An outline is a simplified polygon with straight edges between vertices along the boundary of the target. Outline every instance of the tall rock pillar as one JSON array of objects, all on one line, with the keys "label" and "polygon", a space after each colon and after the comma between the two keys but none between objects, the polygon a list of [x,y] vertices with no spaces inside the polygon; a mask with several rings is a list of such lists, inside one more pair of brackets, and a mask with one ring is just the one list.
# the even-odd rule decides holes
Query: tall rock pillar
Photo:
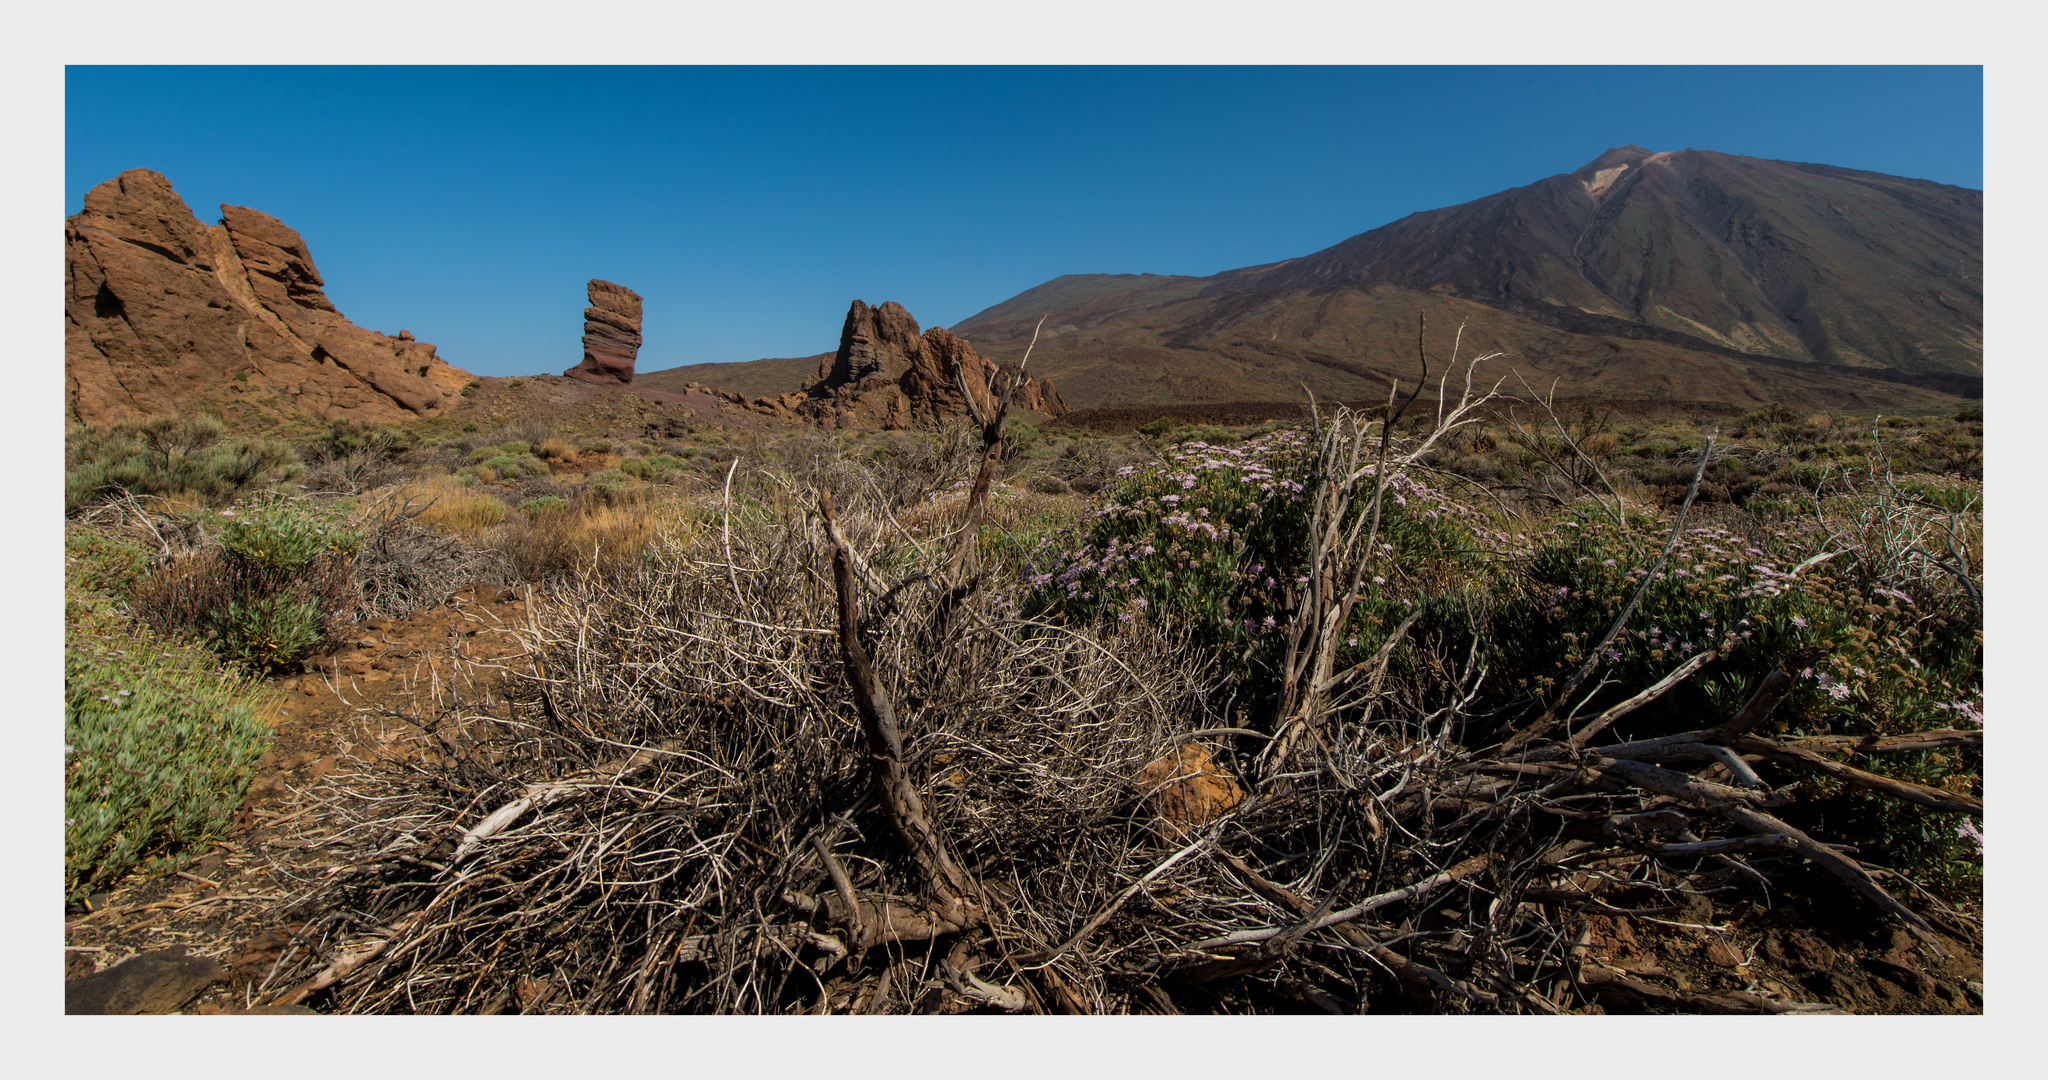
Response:
[{"label": "tall rock pillar", "polygon": [[632,381],[638,349],[641,343],[642,298],[629,288],[607,281],[592,278],[588,285],[589,306],[585,310],[583,345],[584,354],[581,363],[565,372],[568,376],[603,385],[627,385]]}]

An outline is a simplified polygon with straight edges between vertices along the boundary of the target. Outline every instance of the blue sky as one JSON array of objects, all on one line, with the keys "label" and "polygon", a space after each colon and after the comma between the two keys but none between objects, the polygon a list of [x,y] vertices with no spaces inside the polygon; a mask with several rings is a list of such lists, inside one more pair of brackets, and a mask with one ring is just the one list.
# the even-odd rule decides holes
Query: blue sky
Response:
[{"label": "blue sky", "polygon": [[1451,205],[1576,168],[1611,146],[1688,147],[1873,170],[1982,188],[1983,85],[1980,67],[1166,67],[257,68],[67,67],[65,78],[65,214],[96,184],[134,166],[162,171],[205,222],[223,201],[268,211],[304,234],[338,307],[359,325],[434,342],[449,362],[483,375],[559,372],[578,361],[584,281],[597,276],[630,285],[647,300],[640,370],[830,350],[850,299],[900,301],[925,325],[948,325],[1062,273],[1208,273],[1305,254],[1416,211]]}]

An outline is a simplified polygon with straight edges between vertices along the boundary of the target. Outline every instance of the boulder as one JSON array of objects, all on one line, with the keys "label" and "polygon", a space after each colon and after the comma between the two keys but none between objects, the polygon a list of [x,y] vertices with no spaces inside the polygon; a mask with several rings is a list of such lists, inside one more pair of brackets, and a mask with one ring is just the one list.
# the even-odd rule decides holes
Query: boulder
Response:
[{"label": "boulder", "polygon": [[1214,762],[1207,748],[1195,743],[1185,743],[1145,766],[1132,781],[1136,794],[1154,815],[1154,827],[1168,843],[1181,843],[1240,803],[1245,794],[1234,777]]},{"label": "boulder", "polygon": [[585,310],[582,362],[564,373],[577,379],[602,385],[629,385],[633,379],[638,348],[641,344],[642,298],[633,290],[608,281],[592,278],[587,287],[589,305]]},{"label": "boulder", "polygon": [[203,957],[187,955],[186,946],[177,946],[138,955],[105,971],[65,983],[65,1011],[67,1015],[121,1015],[173,1013],[228,973],[218,964]]},{"label": "boulder", "polygon": [[356,327],[331,303],[303,236],[269,215],[246,207],[222,205],[219,225],[203,226],[161,173],[136,168],[101,184],[86,195],[82,211],[66,220],[66,414],[70,423],[101,424],[221,406],[244,395],[287,413],[380,423],[434,415],[451,406],[471,376],[436,356],[435,346]]}]

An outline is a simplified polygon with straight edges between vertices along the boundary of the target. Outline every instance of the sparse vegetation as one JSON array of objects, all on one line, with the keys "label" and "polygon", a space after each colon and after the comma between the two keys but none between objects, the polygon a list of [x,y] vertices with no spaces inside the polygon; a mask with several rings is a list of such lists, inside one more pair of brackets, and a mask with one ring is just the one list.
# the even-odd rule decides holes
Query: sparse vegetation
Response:
[{"label": "sparse vegetation", "polygon": [[260,716],[277,695],[240,674],[222,670],[218,660],[197,646],[149,633],[126,619],[121,603],[141,575],[142,550],[87,530],[73,529],[66,541],[65,712],[65,900],[76,901],[137,868],[172,867],[203,842],[220,838],[249,781],[251,765],[267,743],[269,729]]},{"label": "sparse vegetation", "polygon": [[[350,779],[367,812],[349,836],[361,856],[295,914],[343,955],[366,918],[407,949],[407,963],[342,971],[319,1000],[343,1011],[495,1011],[529,999],[601,1011],[1088,1010],[1321,1007],[1546,1012],[1623,998],[1699,1010],[1708,992],[1599,989],[1570,947],[1588,911],[1646,909],[1789,890],[1856,904],[1914,933],[1969,926],[1981,894],[1981,421],[1930,416],[1900,422],[1775,407],[1720,419],[1644,418],[1494,399],[1382,436],[1382,408],[1239,426],[1159,420],[1133,438],[1001,421],[914,432],[597,436],[528,420],[410,435],[336,427],[307,445],[323,494],[222,508],[142,494],[106,511],[147,517],[161,535],[144,542],[80,527],[67,542],[77,586],[165,633],[187,632],[251,667],[288,672],[356,617],[403,615],[476,581],[535,586],[530,662],[501,687],[514,716],[454,701],[434,723],[465,732],[459,755]],[[840,626],[847,603],[878,694],[903,728],[895,760],[924,825],[867,795],[879,761]],[[1324,934],[1333,948],[1267,947],[1309,912],[1409,888],[1384,924],[1358,917]],[[180,802],[225,801],[253,742],[196,766]],[[1682,797],[1640,785],[1676,776],[1716,793],[1749,790],[1711,746],[1798,797]],[[1656,739],[1687,746],[1640,776],[1622,762]],[[563,854],[600,834],[625,876]],[[929,835],[975,885],[963,891],[909,834]],[[1693,833],[1638,835],[1628,823],[1676,813]],[[310,953],[283,965],[278,985],[326,977]],[[1784,1003],[1722,986],[1714,1000],[1768,1012]],[[1684,855],[1691,843],[1740,854],[1742,868]],[[218,814],[193,810],[170,831],[201,837]],[[1799,844],[1855,846],[1845,867]],[[997,482],[972,494],[988,446]],[[931,966],[936,983],[900,984],[910,966]],[[509,827],[491,811],[534,798]]]},{"label": "sparse vegetation", "polygon": [[82,428],[67,437],[66,512],[73,515],[99,502],[124,495],[162,495],[187,492],[210,501],[223,501],[296,477],[305,467],[289,445],[275,440],[227,437],[225,425],[210,416],[180,417],[158,416],[134,424],[118,424],[104,429]]}]

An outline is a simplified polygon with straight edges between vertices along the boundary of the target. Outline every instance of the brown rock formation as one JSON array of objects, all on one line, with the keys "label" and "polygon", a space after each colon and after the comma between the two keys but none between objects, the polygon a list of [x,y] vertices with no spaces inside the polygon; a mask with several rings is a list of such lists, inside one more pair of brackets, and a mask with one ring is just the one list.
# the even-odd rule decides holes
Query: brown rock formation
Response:
[{"label": "brown rock formation", "polygon": [[98,186],[86,195],[83,211],[67,219],[66,410],[68,422],[98,424],[188,410],[196,403],[254,394],[289,411],[331,419],[395,422],[447,409],[471,376],[437,357],[434,346],[355,327],[331,304],[303,237],[274,218],[253,209],[223,205],[220,225],[203,226],[160,173],[136,168]]},{"label": "brown rock formation", "polygon": [[629,385],[633,379],[638,349],[641,343],[642,298],[632,290],[608,281],[592,278],[587,288],[590,305],[586,308],[583,341],[583,361],[563,374],[585,381],[606,385]]},{"label": "brown rock formation", "polygon": [[[756,399],[750,406],[763,413],[835,424],[841,427],[870,426],[892,428],[933,425],[970,414],[960,388],[963,382],[979,406],[991,405],[990,386],[1014,371],[979,355],[967,341],[940,327],[921,332],[914,317],[893,300],[872,308],[856,299],[849,310],[838,351],[820,364],[818,379],[802,390],[771,399]],[[1013,400],[1013,411],[1033,410],[1048,417],[1063,415],[1068,409],[1051,383],[1028,376]]]},{"label": "brown rock formation", "polygon": [[850,307],[843,329],[839,349],[828,364],[820,364],[820,383],[833,388],[859,382],[871,376],[893,379],[901,375],[921,350],[920,331],[917,321],[898,303],[888,300],[875,309],[856,299]]}]

